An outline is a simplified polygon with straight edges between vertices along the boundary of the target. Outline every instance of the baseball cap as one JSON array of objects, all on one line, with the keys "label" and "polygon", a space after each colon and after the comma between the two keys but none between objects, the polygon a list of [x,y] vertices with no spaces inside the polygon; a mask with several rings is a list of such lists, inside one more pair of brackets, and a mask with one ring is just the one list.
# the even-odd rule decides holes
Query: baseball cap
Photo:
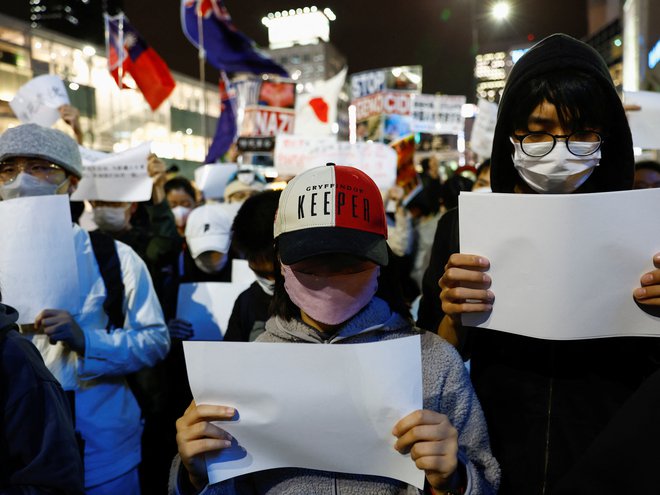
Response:
[{"label": "baseball cap", "polygon": [[234,218],[240,206],[235,204],[211,203],[194,208],[188,217],[185,230],[186,241],[192,257],[196,258],[202,253],[208,251],[217,251],[223,253],[228,253],[231,241],[231,231]]},{"label": "baseball cap", "polygon": [[70,137],[61,131],[36,124],[30,123],[7,129],[0,137],[0,161],[15,157],[27,157],[43,159],[60,166],[70,173],[79,178],[82,176],[82,161],[77,143]]},{"label": "baseball cap", "polygon": [[266,182],[260,175],[248,170],[239,170],[228,179],[227,185],[224,191],[224,201],[229,201],[232,195],[241,192],[259,192],[264,190]]},{"label": "baseball cap", "polygon": [[282,262],[288,266],[315,255],[336,253],[347,254],[370,260],[380,265],[388,265],[387,228],[382,197],[378,187],[369,176],[357,168],[329,164],[325,166],[306,170],[290,181],[281,195],[275,221],[274,232]]}]

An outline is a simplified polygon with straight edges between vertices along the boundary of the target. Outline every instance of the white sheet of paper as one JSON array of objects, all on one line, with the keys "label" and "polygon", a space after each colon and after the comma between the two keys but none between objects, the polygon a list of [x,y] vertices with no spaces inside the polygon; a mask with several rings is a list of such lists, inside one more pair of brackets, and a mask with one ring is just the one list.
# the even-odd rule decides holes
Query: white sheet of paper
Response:
[{"label": "white sheet of paper", "polygon": [[36,123],[43,126],[48,127],[52,126],[60,117],[58,109],[61,105],[69,104],[69,99],[61,77],[54,75],[42,75],[32,79],[18,89],[16,94],[9,104],[15,114],[22,123]]},{"label": "white sheet of paper", "polygon": [[110,153],[95,150],[81,146],[79,146],[79,150],[81,155],[82,162],[85,166],[106,158],[110,156]]},{"label": "white sheet of paper", "polygon": [[224,342],[214,343],[183,342],[189,380],[196,403],[232,406],[237,410],[239,420],[217,423],[234,437],[238,444],[206,459],[210,484],[244,474],[279,467],[296,467],[390,477],[423,488],[424,472],[418,469],[408,455],[399,454],[393,447],[396,440],[390,431],[401,418],[423,406],[420,337],[416,336],[368,344],[334,345]]},{"label": "white sheet of paper", "polygon": [[192,325],[195,334],[191,340],[218,341],[224,337],[235,301],[242,291],[248,288],[252,280],[245,282],[205,282],[180,284],[178,294],[177,317],[189,321]]},{"label": "white sheet of paper", "polygon": [[660,93],[656,92],[646,91],[632,92],[626,91],[624,94],[624,101],[626,105],[637,105],[642,108],[639,110],[631,110],[627,112],[628,120],[631,130],[634,146],[646,149],[660,149],[660,139],[658,139],[658,122],[660,122]]},{"label": "white sheet of paper", "polygon": [[[71,199],[75,201],[88,200],[135,202],[146,201],[150,199],[152,194],[153,183],[147,172],[147,161],[150,153],[151,143],[147,142],[133,148],[117,153],[110,154],[106,157],[96,159],[85,164],[83,168],[83,176],[76,191],[72,194]],[[93,159],[93,155],[88,154],[87,158]]]},{"label": "white sheet of paper", "polygon": [[246,288],[256,280],[256,277],[253,271],[249,268],[249,264],[247,260],[233,259],[232,262],[232,271],[231,280],[235,283],[242,285]]},{"label": "white sheet of paper", "polygon": [[660,250],[660,189],[587,194],[549,195],[463,193],[459,196],[460,214],[460,244],[462,253],[482,255],[490,260],[491,289],[495,296],[492,312],[462,316],[464,324],[546,339],[567,340],[635,335],[660,336],[660,318],[647,314],[635,304],[632,294],[643,274],[654,269],[652,259]]},{"label": "white sheet of paper", "polygon": [[80,312],[80,297],[78,273],[76,261],[69,201],[67,195],[51,195],[20,198],[0,202],[0,231],[4,232],[3,240],[0,244],[0,284],[3,302],[16,308],[19,313],[19,324],[31,324],[39,312],[45,309],[60,309],[69,311],[73,316]]},{"label": "white sheet of paper", "polygon": [[228,179],[233,174],[239,169],[237,163],[223,163],[221,164],[207,164],[197,168],[194,173],[196,187],[204,194],[205,199],[219,199],[223,198]]},{"label": "white sheet of paper", "polygon": [[497,104],[483,99],[479,99],[478,104],[478,112],[475,118],[471,138],[471,149],[482,158],[489,158],[491,154],[493,141],[494,131],[496,123],[498,107]]}]

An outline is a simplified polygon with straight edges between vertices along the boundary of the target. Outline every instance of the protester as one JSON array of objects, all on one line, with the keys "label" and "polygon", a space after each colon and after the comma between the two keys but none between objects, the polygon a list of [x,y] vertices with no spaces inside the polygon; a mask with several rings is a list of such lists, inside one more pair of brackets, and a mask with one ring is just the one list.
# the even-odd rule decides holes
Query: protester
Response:
[{"label": "protester", "polygon": [[191,211],[197,206],[196,193],[194,188],[190,181],[184,177],[180,176],[176,176],[168,180],[164,185],[166,199],[172,211],[178,232],[180,236],[184,236],[187,219]]},{"label": "protester", "polygon": [[[498,303],[490,288],[489,261],[479,253],[461,254],[458,244],[458,210],[453,210],[440,219],[431,263],[425,277],[424,291],[418,324],[436,329],[457,343],[464,357],[471,357],[471,377],[486,416],[494,452],[502,467],[501,494],[551,494],[590,447],[598,442],[602,431],[644,379],[658,368],[657,340],[638,337],[622,337],[593,340],[551,341],[461,325],[461,314],[488,312]],[[586,44],[562,34],[550,36],[531,48],[513,67],[500,102],[491,158],[491,180],[494,193],[589,193],[631,189],[633,181],[633,154],[631,134],[625,114],[606,65],[598,53]],[[648,266],[657,268],[642,277],[641,286],[631,294],[640,304],[660,305],[660,254],[649,253]],[[609,480],[629,479],[627,470],[610,470],[602,475]],[[635,447],[623,452],[607,452],[613,456],[637,455]],[[597,292],[584,297],[598,297]]]},{"label": "protester", "polygon": [[243,203],[234,220],[232,228],[232,242],[236,251],[247,260],[249,266],[256,276],[256,281],[247,289],[239,295],[235,302],[223,340],[228,341],[253,341],[264,331],[266,322],[270,316],[269,309],[274,291],[276,258],[273,242],[273,226],[281,191],[265,191],[249,198]]},{"label": "protester", "polygon": [[248,198],[257,193],[264,190],[266,183],[265,179],[260,175],[251,170],[242,169],[239,170],[229,178],[224,193],[224,200],[228,203],[242,203]]},{"label": "protester", "polygon": [[[113,238],[130,246],[147,264],[156,290],[161,300],[164,289],[163,272],[167,272],[176,261],[181,249],[183,240],[178,234],[175,220],[167,200],[164,185],[166,181],[165,164],[154,154],[150,154],[147,163],[147,171],[153,182],[151,199],[143,204],[133,202],[115,201],[111,202],[95,200],[91,201],[94,221],[101,231]],[[147,217],[137,221],[137,213],[140,206],[144,208]]]},{"label": "protester", "polygon": [[[116,259],[119,263],[124,297],[117,303],[125,313],[122,327],[110,323],[110,316],[104,306],[108,293],[88,234],[74,223],[72,233],[75,249],[82,311],[77,316],[56,308],[43,309],[36,317],[32,341],[42,355],[47,366],[66,390],[74,391],[75,424],[85,444],[85,492],[91,495],[106,493],[140,494],[137,467],[140,461],[140,439],[142,431],[139,407],[124,377],[164,358],[169,348],[169,334],[146,266],[136,253],[123,243],[115,242]],[[27,124],[8,129],[0,137],[0,195],[4,201],[17,197],[73,193],[82,174],[80,153],[75,142],[62,132],[32,124]]]},{"label": "protester", "polygon": [[650,161],[641,161],[635,164],[634,189],[656,188],[660,187],[660,164],[659,162],[648,160]]},{"label": "protester", "polygon": [[69,403],[61,386],[45,366],[42,357],[30,342],[19,335],[16,323],[19,315],[14,308],[0,304],[0,407],[3,421],[0,430],[0,492],[4,494],[42,494],[61,493],[69,495],[80,495],[84,494],[82,458],[74,432]]},{"label": "protester", "polygon": [[[410,320],[393,311],[388,301],[376,297],[380,267],[388,263],[384,208],[379,190],[373,181],[357,168],[330,165],[303,172],[291,181],[281,196],[275,226],[275,235],[280,262],[273,303],[274,312],[258,342],[293,342],[311,344],[367,343],[416,335],[421,335],[424,400],[424,409],[411,413],[393,425],[393,447],[402,453],[410,452],[413,462],[426,472],[426,480],[436,493],[495,493],[498,485],[498,466],[491,454],[482,414],[459,356],[446,342],[434,335],[415,328]],[[234,493],[267,494],[336,492],[339,485],[346,493],[423,493],[416,488],[392,479],[367,475],[326,472],[292,467],[252,473],[209,486],[204,458],[205,453],[229,447],[226,433],[210,422],[231,419],[235,410],[223,406],[197,405],[193,402],[177,423],[179,454],[171,470],[170,493],[199,493],[203,488],[206,494]],[[322,192],[310,192],[313,187],[320,187]]]},{"label": "protester", "polygon": [[472,192],[492,192],[491,186],[490,175],[490,159],[486,159],[478,166],[477,171],[477,177],[475,182],[472,187]]}]

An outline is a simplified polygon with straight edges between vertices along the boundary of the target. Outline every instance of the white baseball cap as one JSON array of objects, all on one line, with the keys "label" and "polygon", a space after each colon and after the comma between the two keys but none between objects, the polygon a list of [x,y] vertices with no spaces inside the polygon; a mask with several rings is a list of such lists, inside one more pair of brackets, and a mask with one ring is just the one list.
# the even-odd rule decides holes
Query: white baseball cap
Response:
[{"label": "white baseball cap", "polygon": [[185,230],[185,237],[190,253],[194,259],[202,253],[208,251],[215,251],[223,253],[228,253],[231,242],[232,226],[234,218],[240,208],[240,204],[212,203],[194,208],[188,217]]}]

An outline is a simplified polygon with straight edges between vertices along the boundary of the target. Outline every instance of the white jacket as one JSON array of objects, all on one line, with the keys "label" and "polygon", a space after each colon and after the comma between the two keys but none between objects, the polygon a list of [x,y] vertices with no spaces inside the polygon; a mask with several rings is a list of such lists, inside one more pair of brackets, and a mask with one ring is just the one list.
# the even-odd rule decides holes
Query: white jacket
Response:
[{"label": "white jacket", "polygon": [[106,291],[91,245],[89,234],[75,224],[73,229],[80,290],[81,313],[73,317],[85,334],[85,356],[79,356],[61,343],[51,346],[46,335],[34,335],[33,342],[41,353],[47,366],[66,390],[75,390],[76,429],[80,431],[85,441],[85,488],[95,486],[127,472],[139,464],[142,427],[139,407],[125,380],[125,375],[154,364],[165,357],[169,351],[170,341],[162,311],[145,264],[130,247],[120,242],[116,242],[124,287],[124,311],[126,316],[124,327],[107,332],[108,318],[103,308]]}]

